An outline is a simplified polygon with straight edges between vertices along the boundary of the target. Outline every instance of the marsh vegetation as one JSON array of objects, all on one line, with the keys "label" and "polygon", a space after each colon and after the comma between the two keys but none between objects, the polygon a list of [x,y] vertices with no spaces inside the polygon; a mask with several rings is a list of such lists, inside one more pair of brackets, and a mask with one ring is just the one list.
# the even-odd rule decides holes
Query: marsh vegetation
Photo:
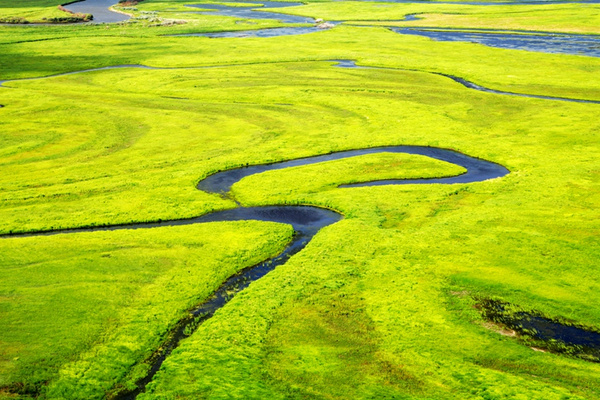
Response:
[{"label": "marsh vegetation", "polygon": [[[535,338],[506,335],[511,327],[481,311],[482,299],[504,305],[513,314],[523,312],[595,331],[600,328],[599,292],[600,226],[599,105],[488,93],[467,88],[444,75],[457,77],[500,92],[600,101],[600,60],[596,57],[493,48],[473,43],[435,41],[419,36],[398,34],[378,25],[506,29],[599,34],[597,4],[521,5],[468,5],[437,3],[317,2],[286,8],[284,12],[327,21],[350,21],[331,29],[303,35],[262,38],[209,38],[170,35],[284,27],[275,20],[189,13],[188,1],[146,1],[136,4],[129,23],[0,26],[0,189],[0,398],[110,398],[131,389],[148,373],[150,357],[163,345],[175,325],[234,273],[278,255],[295,237],[290,224],[251,220],[44,235],[59,230],[183,220],[241,207],[305,205],[334,210],[345,218],[321,229],[298,253],[235,296],[211,318],[191,329],[138,398],[362,399],[373,398],[455,399],[598,399],[599,364],[552,346],[543,349]],[[402,145],[446,148],[507,167],[510,174],[482,182],[344,187],[338,185],[368,180],[433,178],[463,174],[461,167],[420,155],[381,153],[270,171],[242,178],[227,197],[195,189],[200,181],[216,172],[349,150]],[[48,19],[59,12],[51,1],[1,2],[0,18]],[[127,64],[157,68],[117,68],[54,76],[58,74]],[[333,60],[354,60],[361,68],[338,68]],[[399,22],[408,14],[419,14],[420,20]],[[162,20],[159,24],[134,16],[149,15]],[[162,24],[168,20],[185,20],[186,24]]]}]

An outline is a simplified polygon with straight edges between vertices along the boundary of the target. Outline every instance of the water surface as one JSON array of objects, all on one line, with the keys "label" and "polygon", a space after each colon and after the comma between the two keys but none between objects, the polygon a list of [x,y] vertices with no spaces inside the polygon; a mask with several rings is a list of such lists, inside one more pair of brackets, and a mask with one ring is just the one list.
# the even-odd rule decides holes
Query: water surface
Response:
[{"label": "water surface", "polygon": [[64,7],[69,10],[77,13],[92,14],[94,19],[89,23],[111,23],[127,21],[131,18],[127,15],[111,11],[108,8],[118,3],[118,0],[86,0],[78,2],[65,5]]},{"label": "water surface", "polygon": [[425,28],[417,27],[413,28],[389,27],[392,31],[402,34],[425,36],[438,41],[453,41],[477,43],[492,47],[550,53],[580,55],[600,57],[600,35],[567,34],[546,32],[516,31],[508,32],[504,30],[481,29],[465,30],[445,28]]}]

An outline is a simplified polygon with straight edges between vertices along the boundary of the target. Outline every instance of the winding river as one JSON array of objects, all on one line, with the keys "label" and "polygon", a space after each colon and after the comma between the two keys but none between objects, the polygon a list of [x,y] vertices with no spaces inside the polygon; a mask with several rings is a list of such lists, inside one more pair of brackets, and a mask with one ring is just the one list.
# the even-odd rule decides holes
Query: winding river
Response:
[{"label": "winding river", "polygon": [[[152,379],[166,358],[182,339],[193,333],[201,323],[211,317],[240,291],[278,266],[286,262],[289,257],[302,250],[321,229],[340,220],[344,217],[335,211],[312,206],[300,206],[278,205],[259,207],[244,207],[240,205],[236,208],[207,214],[196,218],[148,223],[67,229],[63,230],[6,235],[1,237],[16,237],[43,236],[84,232],[109,231],[125,229],[147,229],[168,226],[175,226],[224,221],[255,220],[291,224],[297,234],[282,253],[259,264],[241,271],[228,279],[205,301],[190,311],[190,315],[177,323],[169,335],[170,339],[146,361],[152,365],[149,373],[137,383],[137,390],[122,393],[116,398],[123,399],[131,399],[136,397]],[[197,188],[205,192],[223,195],[233,200],[230,190],[233,184],[246,177],[272,170],[277,170],[360,156],[368,154],[391,153],[417,154],[457,165],[467,169],[465,173],[451,177],[427,179],[397,179],[376,181],[339,185],[343,187],[414,184],[463,184],[498,178],[510,173],[504,166],[472,157],[452,150],[432,147],[404,145],[350,150],[266,164],[240,167],[216,173],[205,178],[198,183]]]},{"label": "winding river", "polygon": [[213,15],[226,16],[250,19],[265,19],[276,20],[285,23],[316,23],[313,18],[288,14],[261,11],[261,8],[281,8],[299,6],[303,5],[303,3],[269,1],[260,1],[261,6],[257,6],[257,2],[243,1],[235,1],[236,6],[231,6],[216,4],[191,4],[186,7],[199,8],[203,10],[215,10],[213,11],[200,11],[199,13],[206,15]]},{"label": "winding river", "polygon": [[70,3],[63,4],[64,7],[69,10],[76,13],[93,14],[93,20],[89,23],[113,23],[126,21],[130,19],[130,16],[125,14],[119,13],[109,10],[110,7],[116,4],[119,0],[85,0],[81,1],[77,1]]}]

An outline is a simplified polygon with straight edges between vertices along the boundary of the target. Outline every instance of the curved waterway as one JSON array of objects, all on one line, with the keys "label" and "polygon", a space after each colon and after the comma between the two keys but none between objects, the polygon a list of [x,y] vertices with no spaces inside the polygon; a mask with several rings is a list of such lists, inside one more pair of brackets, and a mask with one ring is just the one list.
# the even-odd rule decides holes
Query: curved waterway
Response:
[{"label": "curved waterway", "polygon": [[206,33],[177,34],[168,36],[193,36],[213,38],[231,38],[258,37],[263,38],[284,36],[305,34],[317,32],[323,30],[323,29],[314,26],[312,27],[293,27],[271,28],[252,30],[216,32]]},{"label": "curved waterway", "polygon": [[[522,97],[533,98],[546,100],[559,101],[594,104],[600,104],[600,100],[591,100],[559,97],[547,96],[513,92],[503,91],[487,88],[464,79],[453,75],[435,72],[427,72],[429,73],[445,77],[451,79],[469,89],[495,94]],[[357,65],[355,61],[349,60],[333,60],[338,62],[336,67],[345,68],[366,68],[396,70],[404,70],[390,67],[375,67],[361,66]]]},{"label": "curved waterway", "polygon": [[465,155],[451,150],[420,146],[396,146],[376,147],[367,149],[351,150],[269,164],[250,166],[219,172],[208,177],[198,183],[197,188],[205,192],[226,194],[230,191],[231,186],[245,177],[273,170],[277,170],[354,157],[367,154],[390,153],[400,153],[421,155],[458,165],[466,169],[466,173],[452,177],[425,179],[390,179],[378,181],[370,181],[361,183],[343,184],[338,187],[347,187],[413,184],[430,184],[434,183],[447,184],[479,182],[500,177],[507,174],[508,170],[500,165]]},{"label": "curved waterway", "polygon": [[[219,15],[255,19],[275,19],[287,23],[314,23],[312,18],[292,15],[280,14],[276,17],[266,11],[256,11],[258,7],[269,8],[277,8],[303,5],[304,3],[257,1],[253,6],[231,7],[214,4],[191,4],[185,6],[199,8],[212,11],[202,11],[201,13],[209,15]],[[131,19],[129,15],[108,9],[119,2],[115,0],[81,0],[62,4],[67,9],[76,13],[93,14],[93,20],[87,23],[110,23],[123,22]],[[473,1],[457,1],[405,0],[355,0],[363,1],[415,4],[442,4],[465,5],[495,6],[502,5],[533,5],[556,4],[599,4],[600,0],[530,0],[499,2]],[[292,34],[282,30],[279,36]],[[238,1],[237,4],[252,3],[248,1]],[[266,35],[255,34],[256,37],[270,37]],[[293,34],[308,33],[313,31],[299,32]],[[260,3],[264,6],[256,6]]]},{"label": "curved waterway", "polygon": [[[558,97],[519,93],[503,91],[487,88],[464,79],[453,75],[434,72],[429,72],[429,73],[445,77],[451,79],[469,89],[472,89],[488,93],[503,95],[541,99],[545,100],[560,101],[594,104],[600,104],[600,101],[596,100],[592,100],[569,98]],[[355,61],[349,60],[332,60],[338,62],[336,67],[345,68],[366,68],[396,70],[404,70],[390,67],[376,67],[360,66],[355,63]]]},{"label": "curved waterway", "polygon": [[264,19],[277,20],[284,23],[316,23],[313,18],[288,14],[271,12],[265,11],[261,11],[261,8],[283,8],[304,5],[302,3],[267,1],[248,2],[244,1],[235,1],[236,6],[231,6],[215,4],[190,4],[185,6],[187,7],[203,9],[199,13],[206,15],[214,15],[236,17],[250,19]]},{"label": "curved waterway", "polygon": [[118,0],[85,0],[63,4],[64,7],[69,10],[76,13],[93,14],[93,20],[89,23],[110,23],[121,22],[129,20],[131,16],[109,10],[110,7],[118,3]]},{"label": "curved waterway", "polygon": [[594,100],[590,100],[570,98],[557,97],[538,95],[518,93],[497,90],[486,88],[466,80],[462,78],[451,75],[446,74],[438,73],[438,75],[445,76],[466,87],[472,89],[489,93],[504,95],[523,97],[542,99],[546,100],[561,101],[574,102],[579,103],[600,104],[600,101]]},{"label": "curved waterway", "polygon": [[[278,266],[286,262],[289,257],[302,250],[321,229],[342,219],[342,215],[334,211],[311,206],[272,205],[263,207],[242,207],[214,212],[195,218],[189,219],[136,224],[78,228],[53,231],[6,235],[2,237],[16,237],[41,236],[127,229],[147,229],[168,226],[176,226],[225,221],[256,220],[291,224],[296,233],[293,239],[282,253],[259,264],[241,271],[228,279],[206,300],[190,311],[189,316],[179,321],[168,335],[169,339],[146,362],[152,365],[146,377],[137,382],[137,390],[122,393],[116,398],[123,399],[131,399],[136,397],[152,379],[166,358],[182,339],[191,334],[204,321],[211,317],[240,291]],[[278,170],[377,153],[396,153],[417,154],[459,165],[468,171],[463,174],[446,178],[424,179],[400,179],[366,182],[342,185],[346,187],[411,184],[457,184],[478,182],[504,176],[510,172],[501,165],[479,159],[448,149],[430,147],[406,146],[390,146],[343,151],[267,164],[241,167],[219,172],[209,176],[199,182],[197,188],[205,192],[218,194],[233,198],[230,192],[231,186],[245,177],[271,170]]]},{"label": "curved waterway", "polygon": [[[229,278],[206,300],[189,311],[189,315],[177,323],[168,335],[168,340],[148,359],[143,361],[151,366],[148,374],[138,382],[135,390],[117,395],[118,399],[133,399],[144,390],[164,361],[181,340],[195,331],[201,323],[211,317],[240,291],[278,266],[284,264],[288,258],[301,251],[320,230],[341,220],[343,216],[335,211],[312,206],[273,205],[262,207],[245,207],[238,204],[237,208],[213,212],[199,217],[179,220],[97,227],[88,227],[42,232],[35,232],[7,235],[2,237],[15,237],[36,236],[130,229],[148,229],[161,227],[225,221],[255,220],[289,224],[294,228],[295,236],[282,253],[241,271]],[[403,145],[350,150],[268,164],[240,167],[212,174],[198,183],[197,188],[208,193],[219,194],[233,200],[231,186],[245,177],[273,170],[278,170],[377,153],[397,153],[416,154],[451,163],[466,168],[466,173],[451,177],[427,179],[390,179],[338,185],[343,188],[389,185],[426,184],[465,184],[503,177],[510,172],[505,167],[491,162],[479,159],[448,149]],[[256,19],[274,19],[287,23],[317,23],[313,19],[257,10],[257,6],[239,7],[230,7],[219,5],[197,5],[202,9],[215,10],[202,12]],[[94,14],[94,22],[117,22],[109,19],[126,20],[127,16],[107,10],[114,0],[88,0],[67,6],[74,11]],[[453,80],[468,88],[498,94],[540,98],[544,99],[590,103],[600,103],[596,101],[551,97],[505,92],[486,88],[452,75],[436,73]],[[291,27],[264,30],[265,34],[249,31],[221,33],[231,35],[278,36],[289,34],[290,30],[305,33],[317,31],[317,27]],[[529,318],[526,327],[545,331],[544,340],[556,339],[548,331],[546,321]],[[570,328],[566,334],[558,338],[566,343],[579,343],[581,335],[590,333]],[[140,65],[120,65],[54,75],[59,76],[115,68],[153,68]],[[340,68],[378,68],[374,67],[360,67],[350,60],[336,60]],[[270,8],[280,8],[297,5],[302,3],[260,2]],[[499,39],[510,37],[510,46],[514,46],[515,35],[494,33]],[[93,4],[98,7],[106,7],[107,18],[102,17],[103,13],[86,7]],[[456,32],[446,30],[435,34],[455,34]],[[571,51],[561,44],[562,52]],[[590,36],[580,35],[568,35],[571,42],[574,36]]]},{"label": "curved waterway", "polygon": [[489,299],[484,299],[477,303],[485,319],[492,321],[516,332],[525,337],[533,339],[547,349],[558,353],[574,355],[595,362],[600,362],[600,332],[571,322],[553,320],[536,311],[528,311],[510,312],[511,304],[497,300]]}]

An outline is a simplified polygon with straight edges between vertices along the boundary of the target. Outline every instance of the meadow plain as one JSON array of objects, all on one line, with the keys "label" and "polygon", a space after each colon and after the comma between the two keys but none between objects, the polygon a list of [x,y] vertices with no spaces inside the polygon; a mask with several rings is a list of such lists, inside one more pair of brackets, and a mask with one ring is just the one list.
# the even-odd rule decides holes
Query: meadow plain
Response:
[{"label": "meadow plain", "polygon": [[[482,299],[498,299],[528,311],[600,331],[599,263],[600,106],[484,93],[467,88],[440,74],[457,76],[490,88],[518,93],[600,100],[600,60],[590,57],[496,49],[469,43],[450,43],[394,33],[382,27],[341,26],[315,34],[269,38],[218,39],[163,36],[169,34],[281,26],[276,21],[241,21],[235,18],[182,13],[185,2],[146,1],[134,6],[165,19],[190,18],[187,24],[156,26],[145,20],[115,25],[0,26],[0,150],[0,234],[190,218],[241,205],[313,205],[339,211],[345,219],[322,230],[301,252],[242,292],[177,347],[139,399],[280,399],[596,399],[600,365],[568,354],[557,354],[484,319],[477,307]],[[0,398],[113,398],[147,373],[147,360],[191,306],[202,301],[229,275],[279,253],[294,234],[288,225],[241,220],[185,226],[0,239]],[[322,2],[294,8],[294,13],[331,20],[398,20],[407,14],[424,13],[423,26],[468,26],[594,33],[593,21],[598,5],[475,6],[344,2]],[[337,188],[338,184],[380,179],[448,176],[465,172],[454,165],[421,156],[381,154],[263,173],[240,180],[226,198],[196,190],[196,182],[216,171],[351,149],[404,144],[449,148],[506,166],[510,175],[479,183]],[[51,77],[56,74],[126,64],[153,67],[108,69]],[[339,68],[333,60],[350,59],[367,68]],[[531,27],[521,19],[503,19],[512,10],[530,17]],[[22,8],[49,7],[51,3],[37,2]]]}]

